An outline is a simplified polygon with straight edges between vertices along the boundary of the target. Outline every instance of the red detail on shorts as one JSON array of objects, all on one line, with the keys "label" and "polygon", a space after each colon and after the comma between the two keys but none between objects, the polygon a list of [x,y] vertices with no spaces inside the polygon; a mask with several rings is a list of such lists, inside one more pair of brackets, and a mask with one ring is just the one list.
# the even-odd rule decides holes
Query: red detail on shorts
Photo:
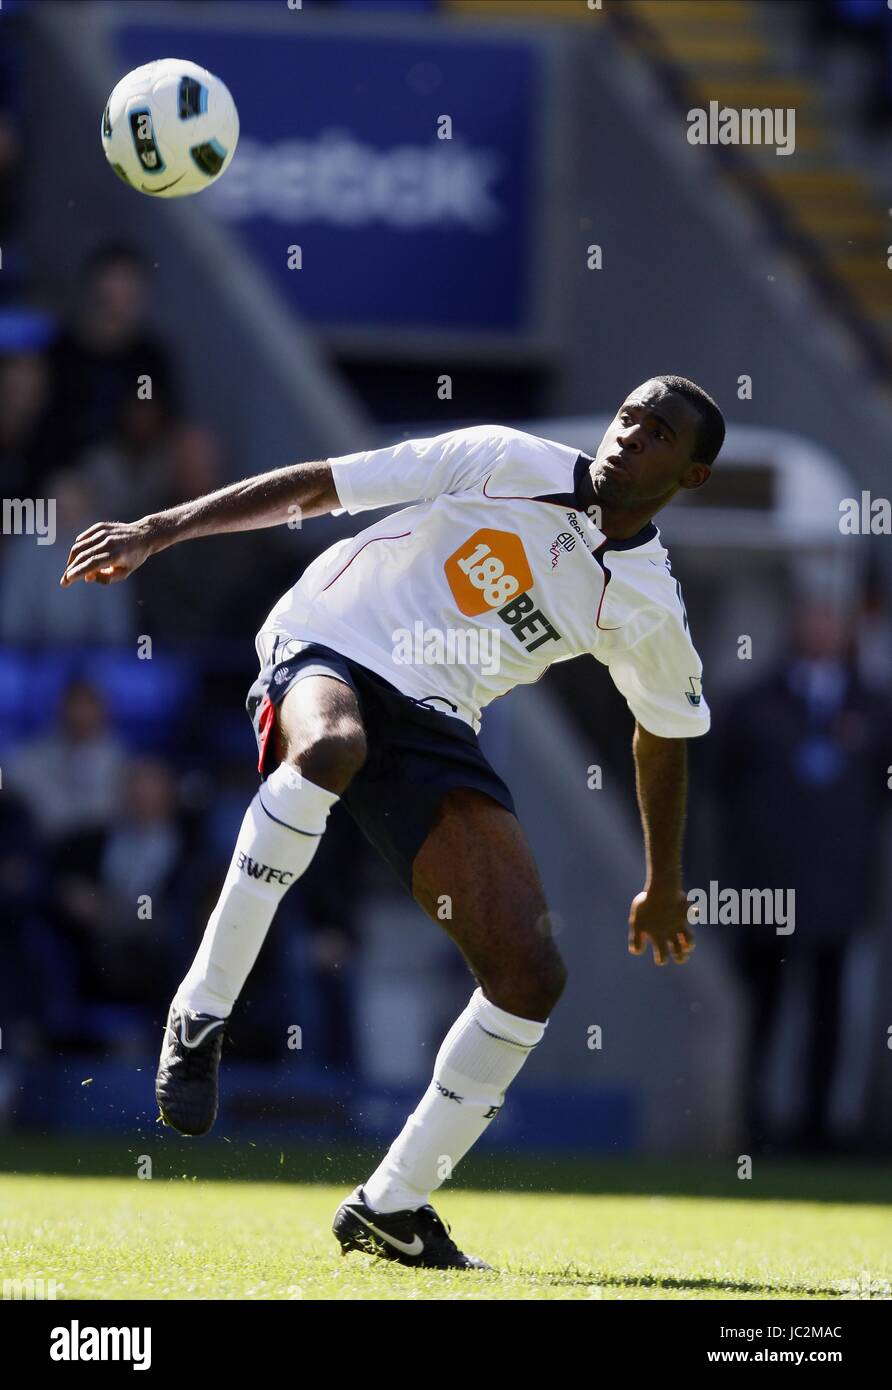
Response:
[{"label": "red detail on shorts", "polygon": [[264,694],[259,710],[259,747],[258,772],[263,776],[263,768],[268,745],[274,727],[275,717],[275,707],[268,694]]}]

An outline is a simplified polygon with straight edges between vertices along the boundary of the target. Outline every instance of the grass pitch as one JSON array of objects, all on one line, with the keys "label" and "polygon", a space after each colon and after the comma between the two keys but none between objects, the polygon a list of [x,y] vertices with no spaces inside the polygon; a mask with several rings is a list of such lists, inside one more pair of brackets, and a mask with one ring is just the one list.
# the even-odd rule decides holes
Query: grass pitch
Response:
[{"label": "grass pitch", "polygon": [[[564,1169],[564,1192],[483,1191],[447,1186],[436,1202],[460,1246],[497,1266],[494,1273],[414,1271],[355,1253],[343,1258],[329,1230],[334,1210],[352,1184],[322,1185],[292,1181],[283,1157],[273,1181],[197,1175],[191,1154],[168,1152],[149,1181],[127,1176],[88,1175],[15,1172],[0,1173],[0,1279],[54,1279],[57,1299],[403,1300],[408,1299],[713,1299],[866,1297],[892,1282],[892,1208],[883,1191],[885,1176],[853,1166],[775,1168],[772,1181],[739,1183],[725,1172],[677,1163],[667,1182],[667,1167],[615,1160]],[[700,1195],[665,1194],[686,1184]],[[786,1189],[819,1199],[791,1200]],[[367,1165],[353,1167],[353,1181],[364,1174]],[[184,1172],[170,1175],[175,1156]]]}]

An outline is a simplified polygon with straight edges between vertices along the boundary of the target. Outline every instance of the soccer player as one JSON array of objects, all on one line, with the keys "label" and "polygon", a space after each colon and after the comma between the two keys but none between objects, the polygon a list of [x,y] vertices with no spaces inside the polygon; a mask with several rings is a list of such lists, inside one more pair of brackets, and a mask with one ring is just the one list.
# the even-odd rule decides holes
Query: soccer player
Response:
[{"label": "soccer player", "polygon": [[326,549],[273,608],[256,640],[261,670],[247,701],[257,737],[261,783],[245,815],[223,887],[194,961],[171,1004],[155,1086],[162,1119],[185,1135],[207,1133],[217,1114],[217,1077],[224,1029],[284,895],[312,862],[331,808],[340,799],[419,904],[461,949],[478,986],[439,1048],[430,1085],[376,1171],[338,1208],[333,1228],[344,1252],[357,1248],[416,1267],[488,1268],[458,1249],[429,1200],[449,1164],[453,1170],[501,1109],[506,1090],[540,1040],[565,984],[565,967],[553,939],[540,879],[506,786],[484,758],[477,741],[481,708],[519,683],[535,682],[552,663],[589,653],[605,664],[636,719],[633,748],[646,855],[646,883],[630,907],[629,950],[640,955],[650,943],[657,964],[685,962],[693,947],[681,877],[687,738],[706,733],[710,717],[682,598],[652,518],[678,491],[705,485],[724,438],[724,420],[714,400],[685,378],[661,375],[633,389],[606,430],[595,456],[512,429],[487,424],[337,458],[280,468],[136,522],[98,522],[75,539],[61,582],[115,582],[170,545],[210,534],[259,528],[330,513],[413,503]]}]

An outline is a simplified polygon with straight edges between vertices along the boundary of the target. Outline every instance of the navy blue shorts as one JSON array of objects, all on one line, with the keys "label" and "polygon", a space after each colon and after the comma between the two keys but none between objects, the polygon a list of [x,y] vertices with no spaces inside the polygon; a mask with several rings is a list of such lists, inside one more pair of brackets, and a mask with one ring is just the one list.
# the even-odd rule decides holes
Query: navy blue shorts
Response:
[{"label": "navy blue shorts", "polygon": [[263,779],[276,768],[277,760],[270,748],[276,706],[296,681],[315,674],[329,674],[347,683],[356,692],[366,732],[369,755],[340,799],[371,844],[390,865],[411,895],[413,861],[434,823],[442,797],[454,787],[472,787],[487,794],[511,813],[516,814],[512,794],[483,755],[475,732],[461,720],[418,703],[373,672],[324,645],[312,643],[295,655],[265,665],[248,693],[247,708],[258,741],[258,769]]}]

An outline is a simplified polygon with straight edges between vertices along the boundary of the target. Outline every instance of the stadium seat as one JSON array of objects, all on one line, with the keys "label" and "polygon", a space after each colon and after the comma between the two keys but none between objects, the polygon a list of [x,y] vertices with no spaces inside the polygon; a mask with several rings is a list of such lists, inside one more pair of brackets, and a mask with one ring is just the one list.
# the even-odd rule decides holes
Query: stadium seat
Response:
[{"label": "stadium seat", "polygon": [[106,698],[112,725],[132,748],[142,751],[162,751],[169,746],[172,728],[179,726],[183,704],[196,696],[199,676],[191,659],[184,657],[158,656],[144,662],[131,652],[67,650],[49,652],[9,647],[0,653],[0,749],[7,749],[50,727],[55,719],[64,690],[73,679],[84,679],[97,686]]},{"label": "stadium seat", "polygon": [[145,751],[160,751],[169,745],[173,728],[181,726],[183,706],[196,695],[198,683],[196,670],[188,658],[157,655],[146,661],[129,652],[106,651],[97,653],[81,667],[105,694],[113,725],[132,747]]}]

